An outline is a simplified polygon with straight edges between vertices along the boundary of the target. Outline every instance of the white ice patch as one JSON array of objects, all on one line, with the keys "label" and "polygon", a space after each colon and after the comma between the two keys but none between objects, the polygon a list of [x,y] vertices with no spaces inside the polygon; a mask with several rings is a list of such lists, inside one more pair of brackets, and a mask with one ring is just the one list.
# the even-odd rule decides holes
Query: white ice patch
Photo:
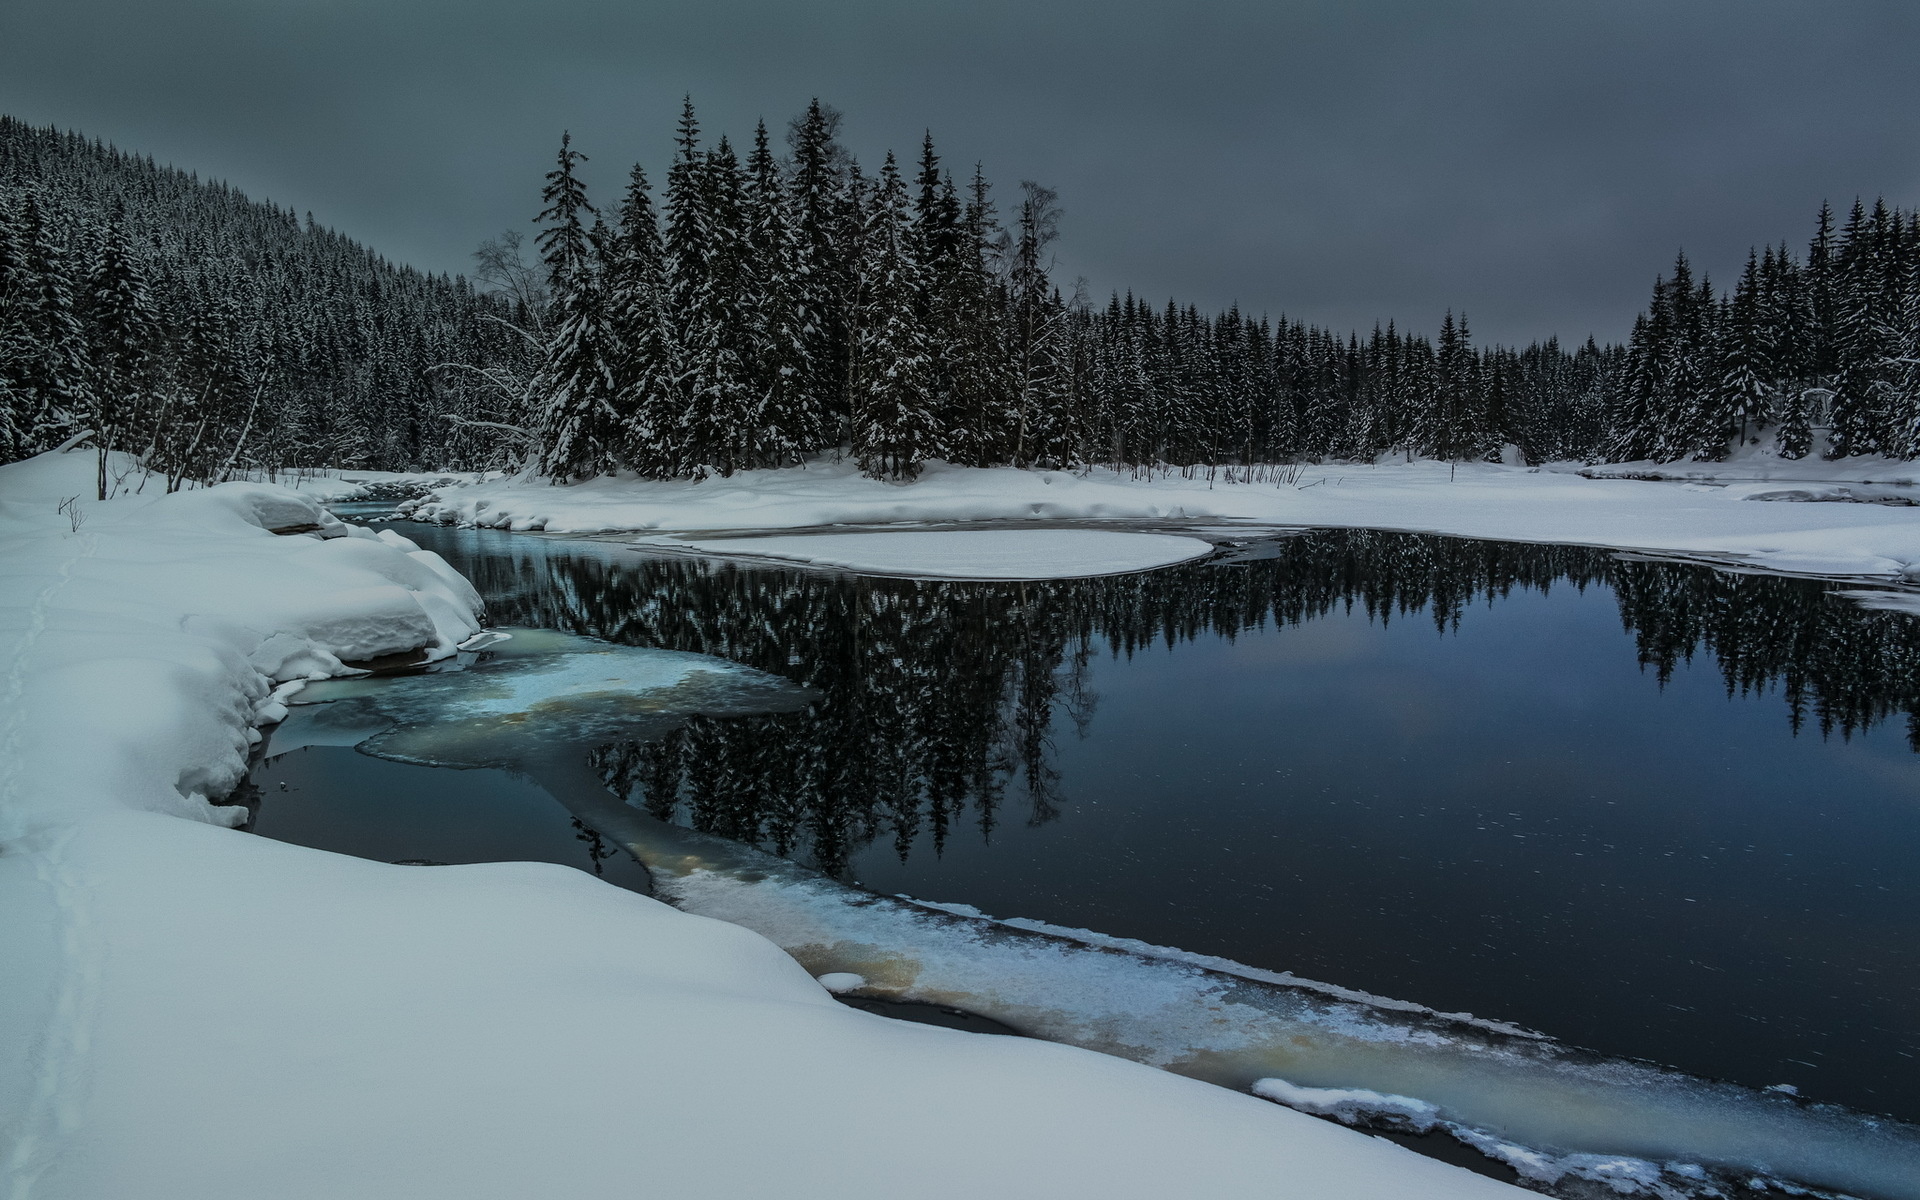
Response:
[{"label": "white ice patch", "polygon": [[692,713],[719,715],[788,710],[806,703],[812,693],[797,684],[723,659],[683,652],[630,647],[547,630],[521,630],[489,646],[483,658],[459,670],[321,682],[303,691],[294,714],[277,731],[271,750],[277,754],[304,745],[360,745],[381,756],[409,762],[462,767],[522,767],[557,754],[578,754],[580,746],[664,734]]},{"label": "white ice patch", "polygon": [[[1700,1165],[1689,1163],[1659,1163],[1631,1156],[1582,1153],[1554,1154],[1524,1147],[1472,1129],[1450,1126],[1447,1131],[1459,1141],[1512,1168],[1522,1179],[1551,1189],[1571,1178],[1601,1185],[1620,1196],[1650,1196],[1662,1200],[1688,1200],[1700,1196],[1724,1196]],[[1780,1181],[1756,1179],[1748,1185],[1758,1191],[1780,1190],[1789,1194],[1806,1194],[1803,1190]]]},{"label": "white ice patch", "polygon": [[829,972],[817,976],[818,982],[831,993],[840,993],[858,990],[866,985],[866,980],[858,974],[847,972]]},{"label": "white ice patch", "polygon": [[643,548],[690,549],[700,553],[752,559],[770,559],[877,574],[949,579],[1028,580],[1086,577],[1142,571],[1189,560],[1210,553],[1212,544],[1194,537],[1126,532],[1052,529],[1043,530],[875,532],[743,537],[699,540],[647,539],[635,544]]}]

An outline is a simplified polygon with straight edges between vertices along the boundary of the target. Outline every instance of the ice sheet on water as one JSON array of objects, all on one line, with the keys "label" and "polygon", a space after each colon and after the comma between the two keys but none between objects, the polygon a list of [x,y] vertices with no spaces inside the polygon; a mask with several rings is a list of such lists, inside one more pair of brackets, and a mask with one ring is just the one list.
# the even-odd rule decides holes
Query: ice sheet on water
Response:
[{"label": "ice sheet on water", "polygon": [[1112,940],[982,918],[958,905],[932,906],[855,889],[777,859],[627,811],[629,832],[620,836],[653,871],[657,890],[683,909],[752,928],[784,948],[817,976],[842,972],[862,976],[865,996],[949,1005],[989,1017],[1025,1034],[1134,1059],[1365,1127],[1445,1133],[1508,1165],[1545,1190],[1572,1200],[1629,1195],[1691,1200],[1738,1195],[1748,1179],[1806,1194],[1920,1200],[1920,1128],[1585,1051],[1530,1034],[1501,1032],[1490,1022],[1449,1017],[1409,1004],[1382,1004],[1271,975],[1225,970]]},{"label": "ice sheet on water", "polygon": [[305,745],[360,745],[368,753],[407,762],[456,767],[521,767],[569,747],[662,735],[693,714],[730,715],[790,710],[804,705],[813,693],[797,684],[723,659],[685,652],[624,646],[551,630],[518,630],[478,654],[466,653],[451,671],[327,681],[312,685],[294,697],[295,711],[275,733],[274,754]]}]

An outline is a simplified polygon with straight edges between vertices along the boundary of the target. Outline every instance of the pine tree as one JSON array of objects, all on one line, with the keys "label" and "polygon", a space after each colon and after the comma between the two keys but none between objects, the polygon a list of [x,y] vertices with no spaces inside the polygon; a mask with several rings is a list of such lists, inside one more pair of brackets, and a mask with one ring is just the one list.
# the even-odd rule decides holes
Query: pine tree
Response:
[{"label": "pine tree", "polygon": [[1767,372],[1761,267],[1757,254],[1751,250],[1745,268],[1722,318],[1712,405],[1709,412],[1711,432],[1695,452],[1702,457],[1717,458],[1723,456],[1729,437],[1744,442],[1753,421],[1764,418],[1767,387],[1763,375]]},{"label": "pine tree", "polygon": [[709,468],[724,476],[760,464],[765,456],[761,440],[766,431],[765,395],[755,388],[750,361],[756,353],[751,270],[741,165],[724,135],[705,158],[696,178],[704,231],[704,256],[690,310],[685,314],[686,418],[687,442],[702,475]]},{"label": "pine tree", "polygon": [[853,364],[853,450],[864,472],[876,478],[911,479],[937,451],[930,342],[923,318],[925,289],[906,190],[891,153],[882,168],[866,230],[855,327],[857,331]]},{"label": "pine tree", "polygon": [[644,169],[638,163],[632,168],[605,268],[607,321],[618,349],[613,406],[624,428],[620,458],[645,477],[666,477],[673,470],[665,435],[682,406],[675,390],[679,374],[666,310],[664,253]]},{"label": "pine tree", "polygon": [[815,374],[808,354],[816,345],[801,287],[801,246],[785,184],[763,121],[757,126],[753,150],[746,165],[745,234],[751,293],[749,319],[754,347],[749,364],[763,427],[756,467],[777,467],[796,462],[827,444],[827,426],[807,382]]},{"label": "pine tree", "polygon": [[77,430],[92,404],[87,384],[85,333],[76,311],[76,284],[70,259],[40,196],[31,190],[25,196],[17,226],[21,257],[18,273],[20,285],[15,297],[16,312],[25,332],[26,359],[20,372],[18,390],[25,400],[25,441],[31,450],[47,449]]},{"label": "pine tree", "polygon": [[608,322],[602,266],[602,248],[611,237],[598,222],[589,230],[583,218],[594,213],[575,168],[586,156],[571,148],[570,135],[564,134],[556,166],[548,175],[542,198],[546,205],[537,219],[546,224],[537,241],[546,266],[555,315],[554,329],[546,345],[543,363],[533,385],[541,448],[538,469],[556,482],[613,470],[625,435],[617,402],[619,382],[615,368],[622,358]]},{"label": "pine tree", "polygon": [[138,449],[138,430],[151,398],[161,329],[143,270],[131,254],[122,214],[105,230],[88,277],[85,310],[94,376],[91,391],[93,405],[87,421],[96,432],[99,450],[98,499],[108,498],[107,455],[111,449]]},{"label": "pine tree", "polygon": [[815,98],[789,129],[790,162],[788,191],[795,248],[792,283],[803,345],[799,406],[820,445],[839,444],[846,424],[851,330],[849,310],[854,283],[852,272],[855,260],[847,218],[853,164],[837,140],[841,114]]},{"label": "pine tree", "polygon": [[1076,426],[1072,406],[1069,333],[1065,302],[1049,280],[1049,247],[1058,235],[1059,208],[1055,191],[1025,180],[1007,289],[1012,385],[1016,421],[1010,459],[1014,466],[1070,465],[1075,457]]}]

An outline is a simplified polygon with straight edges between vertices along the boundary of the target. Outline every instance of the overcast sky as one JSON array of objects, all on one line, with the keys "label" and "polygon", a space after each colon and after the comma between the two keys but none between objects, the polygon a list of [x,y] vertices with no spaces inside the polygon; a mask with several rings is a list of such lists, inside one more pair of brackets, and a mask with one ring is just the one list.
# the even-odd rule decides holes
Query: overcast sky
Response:
[{"label": "overcast sky", "polygon": [[745,140],[757,117],[778,128],[816,94],[847,113],[846,142],[870,166],[889,148],[913,154],[924,128],[961,174],[978,159],[1007,201],[1024,177],[1058,188],[1066,212],[1058,275],[1086,278],[1096,298],[1114,289],[1361,328],[1388,318],[1431,331],[1446,307],[1469,312],[1478,340],[1619,338],[1677,248],[1729,284],[1750,244],[1788,237],[1801,247],[1821,199],[1920,203],[1920,3],[1887,3],[1580,3],[1057,3],[661,2],[622,0],[0,0],[0,112],[85,132],[313,214],[398,260],[435,270],[462,271],[479,240],[529,220],[562,128],[592,157],[587,178],[608,199],[633,160],[664,167],[681,94],[692,93],[707,130]]}]

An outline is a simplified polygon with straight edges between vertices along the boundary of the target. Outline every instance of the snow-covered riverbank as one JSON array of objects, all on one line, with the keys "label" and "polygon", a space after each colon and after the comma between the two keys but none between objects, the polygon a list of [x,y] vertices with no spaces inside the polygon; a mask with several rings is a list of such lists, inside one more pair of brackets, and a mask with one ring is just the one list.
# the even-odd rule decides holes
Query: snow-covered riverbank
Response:
[{"label": "snow-covered riverbank", "polygon": [[701,532],[980,521],[1229,521],[1274,525],[1382,528],[1497,539],[1605,546],[1727,562],[1766,570],[1869,579],[1920,581],[1920,508],[1879,502],[1811,502],[1855,499],[1900,500],[1916,472],[1913,464],[1804,461],[1686,465],[1687,482],[1585,477],[1572,468],[1537,470],[1493,464],[1403,463],[1307,466],[1291,483],[1188,480],[1176,474],[1146,480],[1103,469],[1082,473],[932,467],[914,484],[891,484],[861,477],[849,462],[714,478],[697,483],[605,478],[571,486],[514,478],[442,488],[409,508],[416,519],[550,532]]},{"label": "snow-covered riverbank", "polygon": [[664,1194],[687,1196],[1105,1196],[1494,1197],[1516,1190],[1254,1098],[1082,1050],[897,1023],[842,1007],[773,944],[736,926],[687,915],[561,867],[515,864],[430,868],[393,866],[284,845],[225,828],[234,812],[215,803],[241,778],[257,727],[281,717],[288,684],[355,660],[420,649],[443,654],[478,629],[474,593],[436,558],[341,525],[292,492],[252,484],[60,507],[91,489],[93,456],[79,453],[0,468],[0,962],[0,1179],[9,1198],[432,1197]]}]

